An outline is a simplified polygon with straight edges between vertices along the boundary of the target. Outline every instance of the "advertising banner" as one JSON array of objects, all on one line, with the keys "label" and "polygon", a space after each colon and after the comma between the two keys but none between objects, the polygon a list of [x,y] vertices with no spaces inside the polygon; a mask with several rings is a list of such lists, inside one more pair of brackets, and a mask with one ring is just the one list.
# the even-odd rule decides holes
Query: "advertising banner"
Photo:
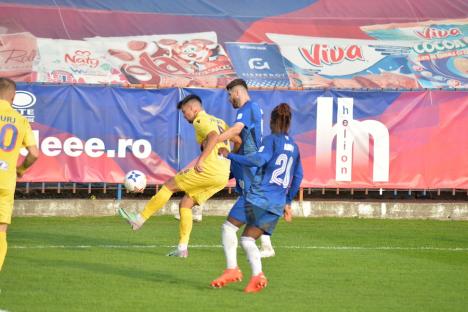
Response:
[{"label": "advertising banner", "polygon": [[53,83],[69,83],[92,84],[122,84],[128,82],[117,66],[110,57],[106,55],[106,50],[100,45],[80,40],[63,40],[39,38],[37,41],[39,54],[37,58],[33,69],[37,77],[37,81]]},{"label": "advertising banner", "polygon": [[267,34],[270,39],[279,45],[292,85],[296,87],[313,88],[367,89],[391,88],[396,89],[412,89],[420,87],[419,83],[410,68],[407,57],[411,50],[412,42],[399,41],[389,42],[372,40],[359,40],[332,38],[317,38],[301,36],[295,36],[280,34]]},{"label": "advertising banner", "polygon": [[178,116],[176,105],[179,94],[178,89],[167,89],[158,91],[89,86],[61,86],[19,85],[13,107],[30,120],[41,154],[35,166],[30,169],[24,179],[25,181],[62,182],[112,182],[121,183],[126,172],[137,168],[146,174],[150,183],[161,183],[174,174],[177,161],[176,156],[176,139]]},{"label": "advertising banner", "polygon": [[94,46],[100,47],[104,54],[125,76],[128,83],[141,84],[152,84],[161,87],[223,87],[236,76],[230,61],[223,48],[217,41],[216,32],[199,33],[178,34],[126,37],[100,37],[88,38],[86,41]]},{"label": "advertising banner", "polygon": [[269,44],[228,43],[225,44],[234,66],[237,75],[245,80],[249,86],[266,88],[283,87],[289,87],[290,85],[289,78],[286,71],[281,54],[277,45]]},{"label": "advertising banner", "polygon": [[[292,125],[289,133],[299,146],[305,174],[302,187],[420,189],[443,188],[468,189],[468,104],[466,91],[377,92],[363,91],[258,91],[250,91],[251,98],[259,104],[264,113],[264,134],[268,136],[270,112],[280,103],[288,103],[293,109]],[[177,172],[193,163],[201,152],[195,140],[193,127],[175,107],[180,99],[191,93],[199,95],[207,112],[223,119],[231,125],[235,122],[236,113],[223,89],[168,89],[150,90],[92,86],[60,86],[19,84],[14,106],[19,112],[32,121],[32,125],[41,153],[40,159],[25,176],[23,181],[47,182],[102,182],[121,183],[125,172],[135,168],[147,174],[149,184],[160,184]]]}]

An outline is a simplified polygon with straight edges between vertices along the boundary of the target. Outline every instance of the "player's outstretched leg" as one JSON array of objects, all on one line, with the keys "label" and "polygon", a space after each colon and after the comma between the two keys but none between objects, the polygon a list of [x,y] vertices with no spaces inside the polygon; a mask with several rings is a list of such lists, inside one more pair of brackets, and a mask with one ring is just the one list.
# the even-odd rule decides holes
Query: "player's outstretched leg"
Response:
[{"label": "player's outstretched leg", "polygon": [[130,213],[121,208],[118,209],[118,214],[129,223],[134,231],[140,229],[143,225],[145,221],[145,219],[138,213]]}]

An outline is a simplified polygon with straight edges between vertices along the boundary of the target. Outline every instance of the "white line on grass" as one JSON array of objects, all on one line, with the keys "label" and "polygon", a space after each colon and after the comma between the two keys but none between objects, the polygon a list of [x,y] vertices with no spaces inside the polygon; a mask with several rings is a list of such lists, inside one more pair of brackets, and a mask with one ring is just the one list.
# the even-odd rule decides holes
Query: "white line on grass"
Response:
[{"label": "white line on grass", "polygon": [[[461,252],[468,251],[468,248],[462,248],[456,247],[452,248],[436,247],[429,246],[411,247],[387,246],[364,247],[354,246],[274,246],[275,249],[305,249],[328,250],[381,250],[397,250],[420,251],[438,251]],[[14,245],[8,247],[14,249],[90,249],[94,248],[109,249],[142,249],[165,248],[174,248],[174,245],[40,245],[26,246]],[[222,245],[190,245],[190,248],[222,248]]]}]

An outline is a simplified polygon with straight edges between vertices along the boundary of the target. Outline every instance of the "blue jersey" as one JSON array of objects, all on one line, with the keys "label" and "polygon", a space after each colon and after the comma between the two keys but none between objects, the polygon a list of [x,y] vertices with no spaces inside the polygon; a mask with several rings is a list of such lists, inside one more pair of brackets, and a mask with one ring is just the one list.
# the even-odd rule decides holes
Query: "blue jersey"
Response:
[{"label": "blue jersey", "polygon": [[[252,101],[248,101],[238,110],[235,123],[241,122],[244,126],[240,134],[242,141],[239,151],[239,155],[245,155],[257,152],[262,142],[263,130],[263,112],[257,103]],[[231,166],[231,171],[236,179],[236,191],[241,194],[250,187],[255,174],[255,170],[244,166]]]},{"label": "blue jersey", "polygon": [[236,118],[236,123],[240,122],[245,125],[240,134],[242,141],[242,143],[240,147],[239,154],[244,155],[258,151],[262,141],[263,129],[263,121],[262,117],[263,113],[259,106],[256,102],[248,101],[238,110]]},{"label": "blue jersey", "polygon": [[258,152],[245,155],[229,154],[228,158],[244,166],[257,167],[256,174],[251,186],[246,195],[246,200],[255,205],[278,215],[282,215],[284,210],[284,205],[291,202],[299,190],[303,175],[303,170],[300,158],[299,149],[295,143],[289,136],[281,134],[273,134],[264,138],[263,143]]}]

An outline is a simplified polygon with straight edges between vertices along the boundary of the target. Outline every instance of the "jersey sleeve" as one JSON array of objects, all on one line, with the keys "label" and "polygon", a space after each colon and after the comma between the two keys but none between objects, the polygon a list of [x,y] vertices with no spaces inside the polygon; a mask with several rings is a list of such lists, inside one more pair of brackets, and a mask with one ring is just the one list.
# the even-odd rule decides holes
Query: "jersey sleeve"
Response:
[{"label": "jersey sleeve", "polygon": [[253,153],[245,155],[234,154],[232,153],[228,154],[228,159],[237,162],[242,165],[250,167],[261,167],[270,160],[273,156],[273,140],[271,137],[268,137],[263,141],[263,145],[259,148],[258,152]]},{"label": "jersey sleeve", "polygon": [[25,131],[25,135],[23,139],[22,146],[27,147],[36,145],[36,142],[33,134],[32,129],[29,122],[25,120],[24,125]]},{"label": "jersey sleeve", "polygon": [[207,136],[211,131],[216,131],[216,129],[212,123],[211,123],[209,118],[207,118],[204,116],[197,118],[193,123],[196,135],[196,137],[197,143],[201,144],[202,142]]},{"label": "jersey sleeve", "polygon": [[239,112],[238,113],[236,119],[236,123],[239,122],[243,124],[246,128],[253,128],[255,124],[259,114],[261,115],[259,111],[258,114],[254,113],[257,108],[259,110],[259,107],[252,103],[249,106]]},{"label": "jersey sleeve", "polygon": [[300,187],[303,177],[303,170],[300,154],[298,151],[296,163],[294,167],[294,172],[292,176],[292,180],[291,183],[286,199],[286,203],[289,204],[291,203],[293,199],[296,195]]}]

